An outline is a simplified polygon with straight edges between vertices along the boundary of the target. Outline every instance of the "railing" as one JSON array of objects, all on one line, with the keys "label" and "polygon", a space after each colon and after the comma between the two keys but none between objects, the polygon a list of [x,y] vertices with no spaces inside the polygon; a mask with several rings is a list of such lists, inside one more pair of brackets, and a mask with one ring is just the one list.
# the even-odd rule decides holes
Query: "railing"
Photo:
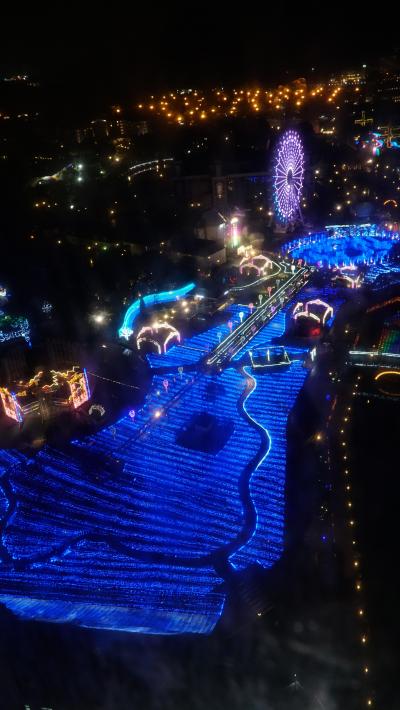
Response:
[{"label": "railing", "polygon": [[256,334],[280,309],[304,284],[308,280],[309,270],[303,267],[295,273],[251,315],[223,341],[215,349],[211,356],[207,359],[206,364],[212,366],[223,364],[227,360],[231,360]]}]

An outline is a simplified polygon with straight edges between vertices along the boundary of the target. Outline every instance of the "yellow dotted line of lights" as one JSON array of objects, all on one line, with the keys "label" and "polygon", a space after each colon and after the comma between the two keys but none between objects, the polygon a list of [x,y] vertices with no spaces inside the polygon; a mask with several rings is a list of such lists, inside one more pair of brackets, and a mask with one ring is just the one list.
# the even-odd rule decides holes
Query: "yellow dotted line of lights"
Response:
[{"label": "yellow dotted line of lights", "polygon": [[[353,530],[356,524],[353,508],[353,502],[350,498],[351,485],[350,480],[351,476],[349,464],[345,463],[346,468],[344,468],[346,499],[345,503],[346,507],[346,512],[351,512],[351,516],[348,520],[348,527]],[[352,547],[353,567],[356,576],[355,589],[357,596],[364,592],[364,588],[361,577],[360,556],[357,550],[357,541],[352,537],[351,543]],[[351,406],[346,406],[339,431],[339,438],[341,447],[347,447],[345,426],[348,426],[351,420]],[[366,626],[366,612],[364,606],[357,605],[356,615]],[[361,648],[366,648],[370,639],[365,632],[360,637]],[[366,662],[362,669],[363,676],[367,676],[370,672],[370,666]],[[351,395],[356,395],[356,390],[359,386],[360,375],[358,375]],[[373,703],[372,697],[366,697],[365,701],[366,707],[372,707]],[[342,458],[344,462],[347,462],[348,457],[346,452]]]}]

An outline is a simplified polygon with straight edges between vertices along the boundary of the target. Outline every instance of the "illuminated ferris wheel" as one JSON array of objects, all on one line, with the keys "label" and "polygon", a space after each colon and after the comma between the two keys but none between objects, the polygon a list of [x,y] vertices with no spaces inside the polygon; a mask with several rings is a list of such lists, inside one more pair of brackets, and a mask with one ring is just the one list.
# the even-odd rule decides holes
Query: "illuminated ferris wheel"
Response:
[{"label": "illuminated ferris wheel", "polygon": [[293,130],[287,130],[281,137],[276,147],[275,151],[273,167],[273,185],[275,212],[280,222],[287,223],[294,221],[297,217],[301,217],[300,202],[303,187],[304,165],[304,154],[303,145],[299,133]]}]

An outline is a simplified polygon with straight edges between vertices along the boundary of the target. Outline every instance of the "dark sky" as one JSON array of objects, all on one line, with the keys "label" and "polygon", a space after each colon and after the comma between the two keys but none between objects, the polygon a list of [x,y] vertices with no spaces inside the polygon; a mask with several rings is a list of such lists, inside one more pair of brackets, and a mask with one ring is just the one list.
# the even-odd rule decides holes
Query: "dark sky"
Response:
[{"label": "dark sky", "polygon": [[71,91],[86,97],[90,86],[91,95],[101,92],[117,96],[120,91],[132,93],[167,87],[265,81],[309,74],[312,65],[322,72],[373,61],[379,54],[390,54],[400,41],[396,39],[395,3],[391,22],[391,4],[386,2],[384,13],[368,10],[366,5],[353,10],[350,0],[346,3],[326,2],[301,2],[291,9],[292,3],[275,3],[275,10],[271,10],[271,2],[230,4],[225,9],[223,4],[189,2],[181,6],[167,2],[158,10],[155,1],[142,0],[130,5],[109,2],[103,6],[100,2],[90,10],[69,3],[55,5],[56,9],[28,14],[11,12],[8,18],[2,18],[2,33],[0,71],[24,70],[37,75],[39,79],[64,85]]}]

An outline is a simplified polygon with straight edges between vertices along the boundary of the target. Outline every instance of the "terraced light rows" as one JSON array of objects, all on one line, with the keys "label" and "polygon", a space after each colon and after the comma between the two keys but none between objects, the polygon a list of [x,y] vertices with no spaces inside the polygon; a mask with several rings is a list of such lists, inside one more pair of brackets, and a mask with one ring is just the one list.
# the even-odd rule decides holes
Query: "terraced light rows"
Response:
[{"label": "terraced light rows", "polygon": [[[235,567],[242,568],[257,561],[269,568],[281,555],[283,542],[287,417],[307,374],[299,361],[284,369],[257,376],[257,387],[249,376],[232,366],[219,374],[176,372],[188,347],[209,348],[218,344],[218,332],[229,327],[223,324],[191,339],[182,347],[171,348],[165,357],[151,358],[152,365],[172,368],[169,374],[155,374],[146,401],[133,420],[128,416],[61,452],[46,447],[31,461],[16,452],[0,451],[0,513],[2,524],[0,555],[0,600],[21,616],[56,621],[69,620],[82,625],[159,633],[210,632],[221,614],[226,594],[219,571],[229,558]],[[282,311],[250,343],[255,348],[257,338],[263,345],[284,332],[285,315]],[[236,306],[226,318],[238,323],[243,306]],[[211,451],[207,445],[217,430],[217,448]]]},{"label": "terraced light rows", "polygon": [[[283,547],[284,519],[284,495],[286,471],[286,453],[287,443],[286,432],[288,416],[308,374],[301,360],[292,363],[289,368],[272,369],[256,376],[251,372],[251,376],[256,380],[256,385],[245,403],[245,408],[249,416],[265,429],[270,441],[270,450],[253,473],[250,482],[250,491],[257,513],[257,524],[251,539],[230,558],[236,568],[243,568],[256,561],[268,569],[281,555]],[[250,374],[250,369],[245,367],[245,372]]]}]

